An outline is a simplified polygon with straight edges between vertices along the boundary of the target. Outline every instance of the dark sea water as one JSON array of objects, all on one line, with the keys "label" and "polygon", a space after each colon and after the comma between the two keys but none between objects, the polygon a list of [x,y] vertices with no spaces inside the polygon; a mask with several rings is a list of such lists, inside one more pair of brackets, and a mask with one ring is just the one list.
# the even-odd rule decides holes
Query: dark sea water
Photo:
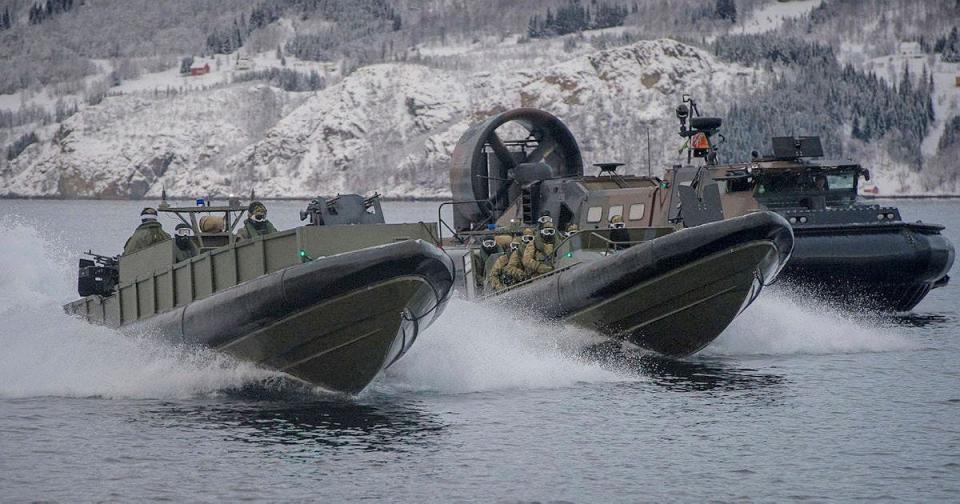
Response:
[{"label": "dark sea water", "polygon": [[[953,285],[933,292],[910,314],[880,318],[821,305],[777,287],[766,292],[706,352],[681,362],[648,358],[603,363],[580,358],[575,350],[597,336],[573,327],[538,325],[459,300],[452,300],[442,319],[421,337],[410,353],[358,398],[329,396],[253,366],[236,363],[213,352],[174,348],[145,338],[131,338],[65,317],[58,305],[75,297],[75,265],[80,249],[116,253],[138,220],[139,204],[127,202],[0,201],[0,501],[295,501],[502,502],[905,501],[928,502],[960,501],[960,287]],[[896,201],[906,219],[944,223],[953,242],[960,243],[960,200]],[[385,210],[393,221],[436,220],[435,203],[386,203]],[[295,226],[300,202],[271,202],[270,218],[280,227]]]}]

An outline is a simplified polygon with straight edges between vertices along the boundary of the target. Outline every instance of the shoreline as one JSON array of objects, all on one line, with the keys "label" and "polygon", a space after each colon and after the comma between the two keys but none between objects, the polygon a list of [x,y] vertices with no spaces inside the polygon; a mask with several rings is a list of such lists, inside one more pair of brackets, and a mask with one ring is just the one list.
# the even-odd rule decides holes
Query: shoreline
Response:
[{"label": "shoreline", "polygon": [[913,199],[921,200],[924,199],[960,199],[960,194],[953,195],[863,195],[859,196],[864,200],[884,200]]},{"label": "shoreline", "polygon": [[[0,200],[29,200],[52,201],[157,201],[161,198],[119,198],[97,197],[70,197],[70,198],[55,196],[0,196]],[[451,197],[387,197],[381,196],[379,200],[387,202],[440,202],[451,201]],[[309,201],[315,197],[257,197],[257,201]],[[169,201],[194,201],[199,198],[191,197],[169,197],[165,198]],[[229,197],[218,197],[211,198],[211,201],[227,200]]]},{"label": "shoreline", "polygon": [[[154,201],[154,198],[118,198],[96,197],[74,197],[68,198],[56,196],[0,196],[0,200],[32,200],[55,201]],[[933,200],[960,199],[960,194],[936,195],[860,195],[861,200],[921,200],[928,199]],[[387,197],[381,196],[380,200],[386,202],[443,202],[452,201],[451,197]],[[310,201],[314,197],[257,197],[258,201]],[[195,197],[167,197],[168,201],[196,201]],[[228,197],[215,197],[211,200],[224,200]]]}]

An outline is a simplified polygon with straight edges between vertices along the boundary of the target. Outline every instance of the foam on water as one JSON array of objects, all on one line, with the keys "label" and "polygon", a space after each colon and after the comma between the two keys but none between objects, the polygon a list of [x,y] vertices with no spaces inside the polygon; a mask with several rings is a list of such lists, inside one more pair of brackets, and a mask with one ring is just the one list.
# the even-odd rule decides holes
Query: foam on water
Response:
[{"label": "foam on water", "polygon": [[0,250],[4,250],[4,262],[0,274],[0,397],[68,396],[87,397],[181,398],[213,393],[269,379],[275,375],[248,364],[238,363],[213,351],[172,346],[146,336],[129,337],[107,328],[94,326],[64,314],[60,305],[74,296],[76,272],[63,257],[69,257],[53,240],[49,240],[33,226],[14,221],[0,221]]},{"label": "foam on water", "polygon": [[714,343],[704,350],[704,355],[768,355],[791,354],[820,354],[895,351],[917,348],[915,344],[891,328],[882,327],[879,320],[864,314],[844,313],[833,309],[827,304],[799,296],[785,289],[767,289],[757,301],[735,320]]},{"label": "foam on water", "polygon": [[597,363],[578,356],[580,348],[604,340],[589,331],[567,325],[539,323],[518,316],[504,313],[501,309],[453,298],[440,319],[421,336],[408,354],[389,370],[385,387],[407,390],[461,393],[505,389],[549,388],[571,386],[577,383],[632,380],[637,378],[607,370]]}]

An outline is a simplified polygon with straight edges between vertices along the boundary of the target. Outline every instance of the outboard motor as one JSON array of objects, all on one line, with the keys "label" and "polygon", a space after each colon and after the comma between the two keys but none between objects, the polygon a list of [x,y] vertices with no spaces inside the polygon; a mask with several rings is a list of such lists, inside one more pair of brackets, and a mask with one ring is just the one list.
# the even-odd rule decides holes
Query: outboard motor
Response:
[{"label": "outboard motor", "polygon": [[92,256],[93,260],[82,258],[79,261],[78,286],[78,294],[84,297],[92,295],[109,296],[114,292],[119,281],[119,256],[111,257],[94,254],[89,251],[85,254]]}]

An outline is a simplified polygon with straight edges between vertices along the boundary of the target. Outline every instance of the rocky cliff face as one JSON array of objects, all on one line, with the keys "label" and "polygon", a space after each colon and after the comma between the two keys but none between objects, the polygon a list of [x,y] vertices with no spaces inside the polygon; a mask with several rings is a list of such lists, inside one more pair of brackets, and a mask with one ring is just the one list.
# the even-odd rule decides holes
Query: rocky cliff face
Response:
[{"label": "rocky cliff face", "polygon": [[52,127],[44,140],[27,148],[1,175],[0,195],[83,197],[138,197],[158,195],[163,187],[172,197],[255,192],[266,197],[301,197],[342,192],[379,192],[391,197],[435,197],[448,196],[447,165],[455,143],[467,126],[498,112],[521,106],[543,108],[566,121],[580,142],[586,163],[614,160],[626,162],[631,172],[646,172],[646,128],[650,130],[653,174],[675,160],[680,142],[672,112],[684,92],[700,98],[705,114],[750,93],[767,78],[758,71],[718,61],[704,51],[665,38],[591,53],[564,61],[511,71],[467,72],[402,63],[363,67],[335,85],[314,93],[291,93],[260,84],[235,84],[168,98],[142,93],[107,98],[102,104],[84,109],[64,122],[59,132]]}]

